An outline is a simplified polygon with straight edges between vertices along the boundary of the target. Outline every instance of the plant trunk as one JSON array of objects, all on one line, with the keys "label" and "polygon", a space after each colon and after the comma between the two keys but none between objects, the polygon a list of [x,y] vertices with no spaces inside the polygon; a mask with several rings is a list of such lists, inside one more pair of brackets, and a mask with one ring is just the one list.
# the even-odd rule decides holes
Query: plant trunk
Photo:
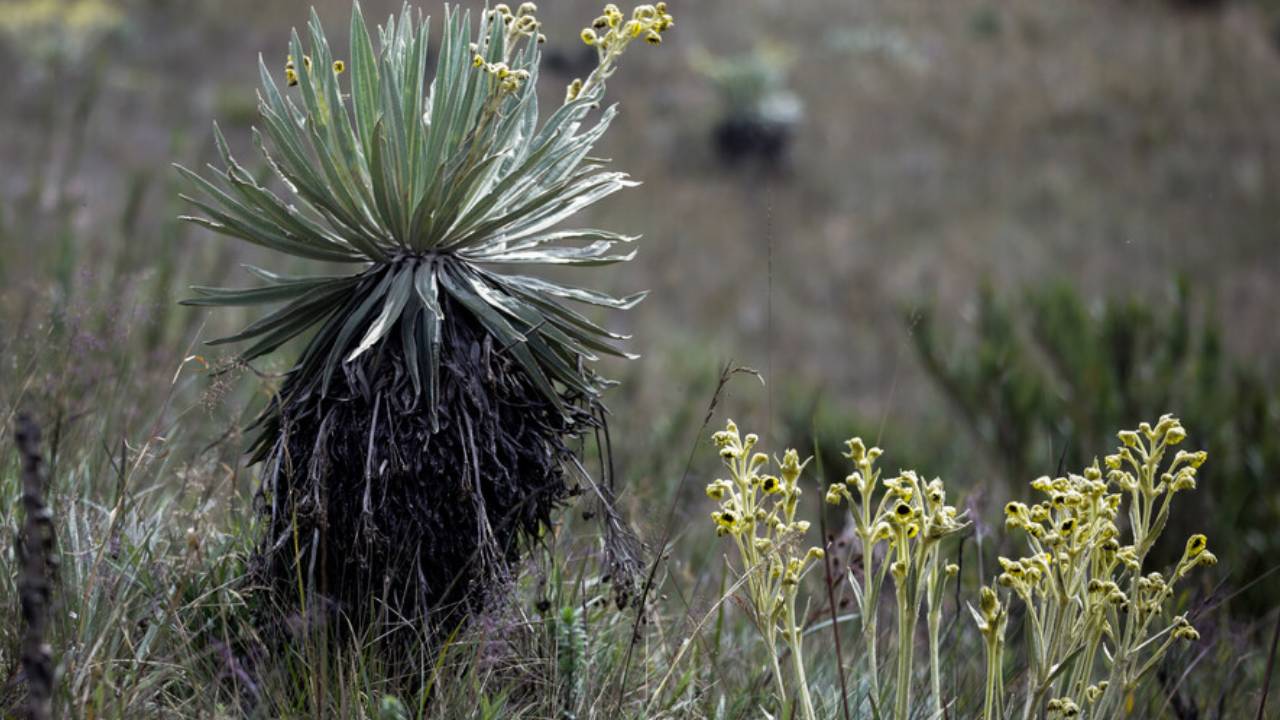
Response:
[{"label": "plant trunk", "polygon": [[288,378],[276,404],[263,417],[260,445],[266,469],[260,495],[267,528],[257,555],[254,572],[287,622],[299,615],[309,624],[339,612],[358,628],[377,627],[382,637],[398,626],[408,631],[407,639],[454,630],[504,590],[510,570],[526,546],[541,535],[557,509],[581,489],[565,470],[576,456],[568,443],[603,424],[598,404],[565,396],[563,413],[509,362],[480,324],[465,310],[446,303],[436,407],[440,424],[434,428],[425,395],[413,386],[400,331],[390,332],[377,351],[342,367],[323,397],[292,392],[294,377]]}]

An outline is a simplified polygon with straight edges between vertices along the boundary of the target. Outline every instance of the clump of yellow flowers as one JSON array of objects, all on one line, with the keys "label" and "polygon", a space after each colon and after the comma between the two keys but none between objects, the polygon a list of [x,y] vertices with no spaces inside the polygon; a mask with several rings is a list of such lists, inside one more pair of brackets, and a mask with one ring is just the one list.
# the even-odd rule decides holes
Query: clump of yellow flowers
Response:
[{"label": "clump of yellow flowers", "polygon": [[614,70],[614,64],[633,40],[643,37],[646,42],[652,45],[661,44],[664,33],[675,25],[674,17],[669,13],[666,1],[653,4],[643,4],[635,7],[629,21],[616,4],[611,3],[605,6],[601,15],[594,20],[591,26],[582,29],[580,36],[584,43],[598,50],[598,66],[586,80],[576,79],[567,87],[566,102],[574,100],[587,88],[608,78]]},{"label": "clump of yellow flowers", "polygon": [[512,69],[514,56],[522,40],[531,40],[541,44],[547,39],[541,32],[541,22],[536,18],[537,6],[531,2],[525,2],[518,6],[514,13],[506,3],[499,3],[489,12],[495,20],[500,20],[505,27],[505,39],[506,57],[495,62],[487,62],[484,53],[487,37],[480,43],[473,43],[472,48],[474,55],[473,66],[490,75],[497,83],[498,95],[516,92],[531,76],[530,71],[523,69]]},{"label": "clump of yellow flowers", "polygon": [[[796,600],[800,581],[815,562],[825,557],[821,547],[805,547],[805,535],[811,523],[795,518],[802,491],[797,483],[807,462],[801,462],[795,449],[787,450],[779,462],[756,450],[759,440],[755,433],[742,437],[736,425],[731,421],[712,437],[730,477],[716,480],[705,487],[708,496],[719,503],[718,509],[710,515],[719,535],[730,538],[738,549],[746,604],[767,648],[779,702],[785,704],[788,694],[782,680],[779,641],[789,649],[801,716],[808,720],[816,718],[804,669],[802,622],[797,615]],[[767,472],[773,464],[778,474]]]},{"label": "clump of yellow flowers", "polygon": [[[1118,451],[1078,473],[1056,478],[1041,477],[1030,484],[1046,499],[1030,506],[1016,501],[1005,506],[1006,527],[1024,532],[1030,553],[1018,559],[1000,558],[1001,572],[996,581],[1025,604],[1030,672],[1022,717],[1030,718],[1044,702],[1052,717],[1114,717],[1126,697],[1150,673],[1175,641],[1199,639],[1186,615],[1168,615],[1174,585],[1196,567],[1217,563],[1202,534],[1189,537],[1181,559],[1169,573],[1146,572],[1145,559],[1165,526],[1174,495],[1196,488],[1196,473],[1207,454],[1176,449],[1187,436],[1178,419],[1166,414],[1154,426],[1143,422],[1137,430],[1120,431]],[[987,719],[1004,716],[991,699],[1001,668],[998,660],[989,661]],[[993,628],[989,612],[974,612],[984,633]]]},{"label": "clump of yellow flowers", "polygon": [[[295,61],[292,55],[286,56],[285,72],[285,76],[288,86],[293,87],[297,86],[299,82]],[[341,75],[345,70],[345,61],[341,60],[333,60],[331,68],[335,75]],[[312,62],[310,56],[303,55],[303,64],[306,71],[310,73],[312,66]]]},{"label": "clump of yellow flowers", "polygon": [[[909,716],[915,632],[919,615],[924,606],[929,639],[930,669],[934,716],[943,717],[939,655],[943,595],[946,582],[957,574],[958,566],[943,561],[942,541],[964,530],[968,524],[954,506],[948,505],[945,486],[939,478],[926,482],[910,469],[883,480],[876,462],[883,452],[879,447],[868,448],[860,437],[848,440],[846,456],[855,468],[843,483],[832,484],[826,494],[827,503],[848,505],[856,537],[861,545],[863,567],[861,580],[850,571],[849,580],[858,604],[871,695],[878,708],[880,691],[877,622],[881,587],[887,572],[894,584],[898,624],[894,708],[893,717],[903,720]],[[877,555],[877,545],[887,543],[887,551]]]}]

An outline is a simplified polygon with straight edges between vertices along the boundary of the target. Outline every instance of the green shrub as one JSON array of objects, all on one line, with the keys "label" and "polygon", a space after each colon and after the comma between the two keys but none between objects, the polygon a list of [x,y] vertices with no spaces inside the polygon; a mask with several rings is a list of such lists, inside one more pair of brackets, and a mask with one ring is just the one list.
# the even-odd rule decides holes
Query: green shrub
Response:
[{"label": "green shrub", "polygon": [[[1280,395],[1273,368],[1226,357],[1218,321],[1196,300],[1189,282],[1181,280],[1165,300],[1111,298],[1091,307],[1078,291],[1063,282],[1027,291],[1016,299],[999,298],[988,286],[979,294],[973,339],[967,343],[942,338],[928,310],[918,317],[913,336],[920,359],[1011,487],[1020,487],[1050,460],[1059,468],[1085,466],[1089,449],[1101,446],[1110,428],[1130,426],[1167,408],[1203,433],[1205,446],[1216,462],[1203,478],[1213,489],[1194,513],[1175,513],[1170,524],[1178,530],[1200,529],[1236,538],[1222,558],[1239,586],[1267,572],[1280,549],[1280,535],[1272,530],[1280,520],[1280,496],[1257,491],[1272,484],[1280,471]],[[1272,575],[1244,594],[1240,602],[1252,611],[1261,611],[1280,588],[1280,574]],[[1171,544],[1157,547],[1157,557],[1171,560],[1181,549]]]}]

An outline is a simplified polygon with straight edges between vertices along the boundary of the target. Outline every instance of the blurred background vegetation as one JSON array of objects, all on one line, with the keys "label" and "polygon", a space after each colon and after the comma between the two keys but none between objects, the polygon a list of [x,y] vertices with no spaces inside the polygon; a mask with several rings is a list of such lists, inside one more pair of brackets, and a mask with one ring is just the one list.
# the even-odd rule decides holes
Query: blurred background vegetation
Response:
[{"label": "blurred background vegetation", "polygon": [[[830,476],[844,478],[839,442],[853,434],[885,439],[889,463],[944,476],[986,522],[1034,476],[1078,468],[1112,448],[1115,430],[1174,411],[1209,457],[1196,500],[1171,535],[1206,530],[1222,560],[1227,594],[1261,578],[1229,604],[1247,622],[1270,610],[1280,592],[1280,532],[1280,339],[1275,320],[1280,284],[1280,8],[1265,0],[1089,0],[1084,2],[959,0],[700,0],[670,3],[679,23],[661,52],[631,54],[609,90],[624,105],[603,152],[647,185],[592,209],[591,224],[645,235],[638,260],[597,274],[607,291],[653,290],[638,309],[614,318],[644,358],[609,368],[623,382],[610,399],[618,475],[641,534],[657,538],[673,498],[680,527],[703,538],[701,482],[678,482],[724,361],[759,369],[768,385],[736,378],[719,406],[774,445],[817,443]],[[204,355],[198,343],[243,324],[230,312],[211,315],[175,305],[193,278],[206,285],[242,285],[256,252],[177,223],[179,186],[168,162],[197,167],[213,155],[210,118],[217,118],[241,159],[250,159],[257,54],[282,67],[289,28],[303,21],[308,3],[235,0],[0,0],[0,275],[0,414],[30,407],[50,430],[55,467],[60,444],[79,438],[83,473],[110,474],[113,454],[163,445],[183,494],[182,525],[230,533],[217,519],[243,511],[254,480],[239,463],[241,420],[261,402],[257,378],[288,366],[279,361],[228,374],[208,374],[231,356]],[[547,0],[545,96],[556,101],[587,61],[576,32],[599,8],[586,0]],[[708,557],[680,558],[669,571],[696,595]],[[344,27],[348,0],[316,0],[327,26]],[[695,480],[715,471],[715,454],[702,450],[691,469]],[[366,16],[385,15],[399,3],[367,1]]]}]

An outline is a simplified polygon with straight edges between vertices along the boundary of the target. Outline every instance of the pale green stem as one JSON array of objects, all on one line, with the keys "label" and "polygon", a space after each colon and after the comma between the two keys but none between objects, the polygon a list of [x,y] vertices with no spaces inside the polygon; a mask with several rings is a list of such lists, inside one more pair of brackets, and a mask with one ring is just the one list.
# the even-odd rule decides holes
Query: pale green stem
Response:
[{"label": "pale green stem", "polygon": [[897,670],[895,716],[896,720],[906,720],[909,716],[912,668],[914,649],[915,611],[914,603],[911,604],[905,578],[897,585],[897,595],[899,619]]},{"label": "pale green stem", "polygon": [[815,720],[815,714],[808,686],[802,652],[802,636],[800,630],[797,626],[794,610],[794,592],[788,599],[786,621],[788,626],[789,642],[791,646],[793,667],[803,714],[804,720]]},{"label": "pale green stem", "polygon": [[943,698],[941,688],[941,670],[939,640],[940,642],[941,608],[940,602],[936,608],[931,608],[927,618],[929,639],[930,671],[931,687],[934,700],[934,718],[944,718]]},{"label": "pale green stem", "polygon": [[996,705],[998,701],[998,694],[997,686],[1002,673],[1002,660],[999,643],[993,632],[992,636],[987,639],[986,650],[987,667],[986,672],[986,684],[982,720],[998,720]]},{"label": "pale green stem", "polygon": [[874,546],[868,542],[868,537],[863,536],[864,580],[863,605],[861,610],[863,635],[866,646],[866,654],[871,697],[877,705],[880,700],[880,694],[878,676],[878,654],[877,650],[878,630],[878,603],[879,589],[875,577],[873,564],[874,556]]}]

